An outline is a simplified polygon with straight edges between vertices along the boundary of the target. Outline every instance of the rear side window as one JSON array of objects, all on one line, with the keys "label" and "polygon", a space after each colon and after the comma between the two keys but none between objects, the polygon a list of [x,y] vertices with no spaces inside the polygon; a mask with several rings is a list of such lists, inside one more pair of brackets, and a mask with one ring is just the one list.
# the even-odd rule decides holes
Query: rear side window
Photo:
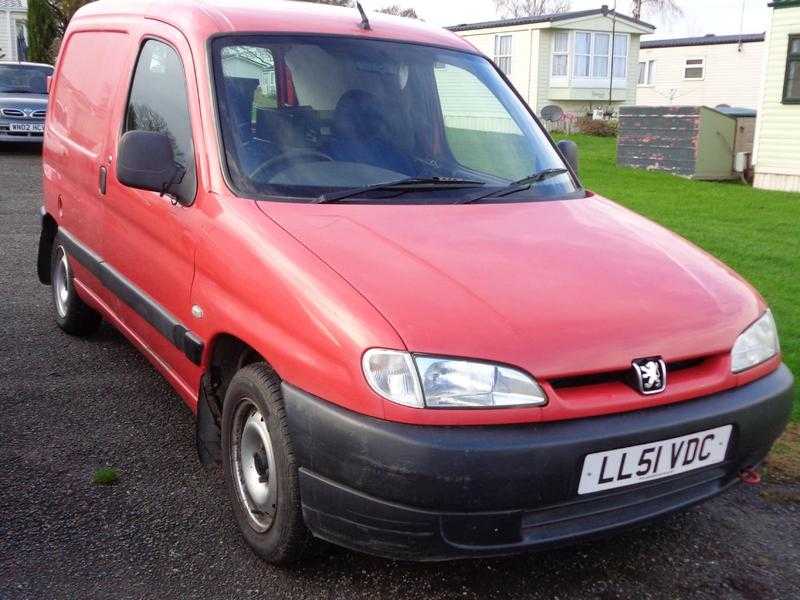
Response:
[{"label": "rear side window", "polygon": [[156,40],[147,40],[143,46],[138,60],[131,88],[125,119],[124,132],[139,130],[166,134],[171,141],[176,162],[186,169],[186,173],[179,187],[179,194],[181,198],[194,199],[196,191],[196,178],[195,161],[186,88],[186,77],[180,57],[171,46]]}]

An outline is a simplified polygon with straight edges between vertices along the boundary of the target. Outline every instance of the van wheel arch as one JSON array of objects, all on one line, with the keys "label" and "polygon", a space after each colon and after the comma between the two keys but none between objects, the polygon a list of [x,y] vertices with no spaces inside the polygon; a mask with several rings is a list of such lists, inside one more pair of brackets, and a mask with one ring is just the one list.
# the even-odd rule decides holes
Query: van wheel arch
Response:
[{"label": "van wheel arch", "polygon": [[231,381],[238,371],[249,365],[257,363],[263,363],[272,368],[268,361],[251,346],[239,338],[229,334],[220,334],[215,337],[209,345],[209,354],[208,367],[202,377],[199,392],[196,419],[196,443],[200,462],[207,465],[216,463],[221,464],[221,427],[224,399]]}]

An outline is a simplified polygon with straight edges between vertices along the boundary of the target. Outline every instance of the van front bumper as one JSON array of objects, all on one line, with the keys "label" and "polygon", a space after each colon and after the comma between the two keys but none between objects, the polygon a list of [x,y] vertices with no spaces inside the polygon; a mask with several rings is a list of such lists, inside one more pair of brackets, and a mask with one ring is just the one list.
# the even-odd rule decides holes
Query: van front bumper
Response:
[{"label": "van front bumper", "polygon": [[[645,410],[571,421],[520,425],[476,427],[435,427],[406,425],[378,420],[347,411],[285,384],[283,391],[300,474],[302,506],[306,524],[317,537],[362,552],[396,559],[433,560],[504,555],[570,543],[650,520],[708,499],[737,483],[742,469],[760,464],[788,423],[793,397],[793,377],[785,365],[776,372],[743,387],[686,402]],[[576,493],[585,455],[677,437],[732,424],[733,430],[725,462],[699,470],[625,488],[583,496]]]}]

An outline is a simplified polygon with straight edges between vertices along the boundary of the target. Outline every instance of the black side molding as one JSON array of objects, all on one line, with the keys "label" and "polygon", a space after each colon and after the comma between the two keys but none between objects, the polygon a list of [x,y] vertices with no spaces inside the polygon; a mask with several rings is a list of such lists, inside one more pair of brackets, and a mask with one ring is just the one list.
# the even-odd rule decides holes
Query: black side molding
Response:
[{"label": "black side molding", "polygon": [[111,266],[98,255],[81,243],[67,231],[60,227],[56,238],[62,243],[69,253],[73,257],[100,280],[102,284],[164,336],[192,362],[197,365],[201,365],[204,346],[204,342],[157,302]]}]

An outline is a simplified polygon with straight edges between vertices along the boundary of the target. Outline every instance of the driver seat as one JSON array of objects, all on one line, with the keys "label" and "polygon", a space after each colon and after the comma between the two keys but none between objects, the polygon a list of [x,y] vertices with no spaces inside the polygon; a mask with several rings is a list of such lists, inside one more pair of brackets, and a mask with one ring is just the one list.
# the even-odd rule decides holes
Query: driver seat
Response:
[{"label": "driver seat", "polygon": [[328,153],[332,157],[337,161],[367,164],[407,175],[413,174],[414,170],[413,162],[393,144],[391,128],[388,121],[382,113],[382,104],[374,94],[360,89],[347,91],[340,99],[334,111],[333,120],[334,139]]}]

